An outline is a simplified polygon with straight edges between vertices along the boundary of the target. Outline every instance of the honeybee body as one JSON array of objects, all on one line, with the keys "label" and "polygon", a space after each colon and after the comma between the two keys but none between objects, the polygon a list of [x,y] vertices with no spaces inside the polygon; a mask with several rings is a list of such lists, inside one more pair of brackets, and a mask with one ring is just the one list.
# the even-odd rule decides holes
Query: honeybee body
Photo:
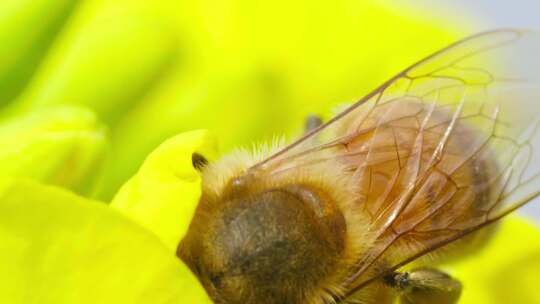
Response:
[{"label": "honeybee body", "polygon": [[[415,224],[417,233],[401,240],[382,256],[373,267],[390,264],[393,259],[412,251],[411,246],[420,246],[444,235],[446,212],[457,212],[450,209],[441,209],[434,217],[423,220],[417,210],[428,210],[448,200],[470,200],[467,210],[460,211],[466,216],[462,221],[474,220],[490,197],[491,187],[456,194],[460,185],[487,184],[487,173],[494,164],[484,158],[481,163],[464,154],[475,136],[473,129],[460,123],[453,128],[457,135],[448,144],[443,158],[433,160],[432,156],[451,118],[446,112],[428,112],[422,105],[401,100],[390,109],[379,109],[380,113],[371,113],[371,120],[362,120],[362,115],[337,125],[335,132],[349,133],[352,128],[366,130],[346,144],[335,146],[329,154],[348,154],[337,162],[312,165],[298,169],[289,169],[275,176],[265,176],[263,172],[248,172],[248,165],[257,162],[248,155],[232,155],[220,162],[209,166],[203,173],[205,185],[200,205],[191,228],[191,235],[203,235],[208,238],[193,240],[187,237],[179,253],[199,276],[210,278],[205,284],[211,295],[219,289],[224,303],[265,303],[320,303],[331,298],[331,294],[339,294],[350,269],[354,269],[357,258],[374,245],[372,224],[387,210],[396,210],[403,199],[408,200],[408,205],[383,239],[397,236],[402,228]],[[375,285],[357,293],[354,298],[391,301],[394,292],[388,287]],[[454,253],[463,253],[463,247],[471,247],[485,238],[477,235],[462,240],[454,246]],[[436,169],[428,174],[422,171],[429,162],[438,162]],[[432,114],[431,122],[439,125],[422,126],[417,122]],[[427,180],[419,188],[412,185],[419,179]],[[408,191],[412,193],[404,198],[402,194]],[[222,172],[230,172],[229,176],[221,176]],[[423,235],[423,229],[431,232]],[[421,144],[421,149],[412,146]],[[433,254],[443,257],[438,251]]]},{"label": "honeybee body", "polygon": [[[240,150],[202,168],[203,186],[201,199],[186,237],[179,245],[177,254],[196,274],[214,302],[232,304],[259,304],[392,303],[400,295],[402,303],[456,303],[462,286],[446,274],[432,269],[421,268],[409,273],[396,272],[400,267],[414,262],[422,266],[465,255],[484,244],[493,232],[496,221],[540,194],[540,161],[531,156],[532,148],[540,146],[540,113],[532,111],[531,102],[540,100],[538,74],[540,63],[536,59],[532,75],[526,73],[530,67],[508,57],[506,51],[519,52],[540,47],[540,37],[515,30],[502,30],[477,35],[454,44],[410,67],[323,125],[281,150],[252,153]],[[522,75],[529,77],[527,86],[504,82]],[[485,53],[496,59],[493,66],[481,56]],[[499,80],[504,62],[508,76]]]},{"label": "honeybee body", "polygon": [[[497,173],[497,164],[491,150],[487,147],[480,151],[471,152],[483,142],[481,133],[476,132],[473,125],[463,121],[456,121],[452,129],[453,136],[447,138],[444,147],[441,146],[452,119],[451,113],[441,109],[430,111],[431,106],[399,99],[394,105],[376,109],[368,121],[344,123],[337,131],[354,128],[366,130],[348,145],[339,149],[359,151],[351,159],[341,158],[350,162],[351,179],[359,184],[358,192],[359,196],[358,203],[364,208],[363,213],[374,223],[374,216],[384,216],[385,211],[390,212],[403,207],[399,217],[387,231],[389,238],[395,237],[414,226],[415,233],[399,241],[387,255],[400,256],[415,244],[419,246],[439,237],[444,237],[445,229],[459,222],[468,223],[479,219],[496,197]],[[470,236],[459,244],[456,254],[464,254],[464,247],[474,247],[485,240],[482,236],[490,234],[483,230],[479,237]],[[443,250],[431,253],[432,257],[438,256]],[[461,214],[459,219],[448,215]],[[438,208],[443,204],[447,208]]]}]

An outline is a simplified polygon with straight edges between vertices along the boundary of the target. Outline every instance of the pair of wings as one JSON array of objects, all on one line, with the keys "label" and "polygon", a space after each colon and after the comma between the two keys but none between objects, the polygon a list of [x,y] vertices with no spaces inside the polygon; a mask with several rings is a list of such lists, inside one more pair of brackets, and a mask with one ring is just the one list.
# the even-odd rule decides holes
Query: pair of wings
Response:
[{"label": "pair of wings", "polygon": [[[376,236],[376,243],[361,260],[344,287],[352,293],[381,276],[441,247],[465,236],[497,220],[530,201],[540,194],[540,78],[540,33],[511,29],[502,29],[475,35],[453,44],[406,69],[320,127],[250,169],[272,175],[330,160],[351,158],[362,154],[355,165],[357,172],[369,167],[369,163],[384,153],[399,161],[401,155],[407,155],[407,161],[400,161],[394,171],[395,177],[405,175],[405,185],[389,208],[382,208],[372,211],[372,231]],[[471,162],[480,162],[494,156],[497,162],[496,172],[490,172],[490,187],[494,188],[494,199],[472,218],[463,216],[475,201],[449,199],[460,190],[475,191],[485,186],[485,180],[458,186],[457,168]],[[441,198],[431,207],[408,212],[412,192],[422,187],[436,171],[457,188],[447,194],[451,197]],[[416,235],[435,235],[396,258],[387,268],[367,271],[379,259],[401,241]],[[389,141],[387,132],[377,132],[392,123],[399,129],[398,119],[406,117],[418,120],[417,136],[399,143],[396,137]],[[449,146],[462,139],[457,126],[463,123],[472,125],[478,135],[464,145],[457,158],[450,162],[456,166],[440,166],[442,159],[450,156]],[[428,151],[423,149],[426,131],[438,129],[436,147]],[[367,132],[373,135],[359,146],[353,142]],[[449,113],[447,120],[429,114],[439,111]],[[339,126],[346,120],[354,127],[338,131]],[[419,151],[429,159],[421,166],[418,160]],[[427,226],[422,223],[438,220],[442,224]],[[415,107],[398,107],[403,103],[412,101]],[[435,218],[444,210],[444,221]],[[391,109],[401,112],[396,116]],[[411,113],[401,113],[408,108]],[[392,145],[380,146],[390,141]],[[372,177],[377,172],[368,172]]]}]

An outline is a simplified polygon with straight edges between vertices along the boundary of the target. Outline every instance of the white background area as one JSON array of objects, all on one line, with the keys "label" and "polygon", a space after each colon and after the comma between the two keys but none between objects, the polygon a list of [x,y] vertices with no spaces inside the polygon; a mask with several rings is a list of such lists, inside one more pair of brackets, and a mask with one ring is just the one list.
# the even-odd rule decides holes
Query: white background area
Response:
[{"label": "white background area", "polygon": [[[496,28],[497,27],[518,27],[535,28],[540,30],[540,0],[444,0],[402,0],[401,3],[420,11],[425,14],[434,18],[439,18],[453,22],[459,22],[465,20],[477,20],[476,25],[478,31]],[[395,4],[398,2],[391,2]]]}]

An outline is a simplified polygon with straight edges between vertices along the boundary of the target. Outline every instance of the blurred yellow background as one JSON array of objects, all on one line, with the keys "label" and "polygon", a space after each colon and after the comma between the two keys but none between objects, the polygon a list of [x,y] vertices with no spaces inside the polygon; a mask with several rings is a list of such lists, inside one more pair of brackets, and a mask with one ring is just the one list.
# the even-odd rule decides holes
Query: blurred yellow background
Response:
[{"label": "blurred yellow background", "polygon": [[385,1],[335,1],[330,5],[324,1],[281,1],[263,2],[223,0],[215,1],[188,1],[20,0],[0,2],[0,41],[9,41],[0,52],[0,78],[5,90],[0,90],[0,101],[7,106],[6,115],[54,105],[80,105],[95,111],[99,119],[108,127],[111,147],[104,181],[95,196],[108,201],[123,182],[134,173],[146,155],[165,139],[179,132],[199,128],[209,129],[218,136],[221,151],[284,134],[297,135],[304,118],[309,113],[327,114],[336,105],[356,100],[406,66],[463,35],[459,31],[466,28],[466,23],[449,26],[442,21],[434,22],[407,8]]}]

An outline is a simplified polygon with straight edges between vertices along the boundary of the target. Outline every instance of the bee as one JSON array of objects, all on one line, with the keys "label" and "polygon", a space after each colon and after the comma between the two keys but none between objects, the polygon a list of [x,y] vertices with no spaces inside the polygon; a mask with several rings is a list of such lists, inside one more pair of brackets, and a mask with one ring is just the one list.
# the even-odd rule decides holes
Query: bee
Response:
[{"label": "bee", "polygon": [[540,195],[540,155],[534,153],[540,146],[540,35],[530,30],[501,29],[475,35],[459,41],[407,68],[324,124],[310,119],[311,129],[300,139],[285,147],[254,153],[238,151],[209,164],[203,156],[194,154],[194,162],[201,171],[203,183],[200,201],[187,234],[178,247],[177,254],[197,276],[215,303],[261,304],[308,303],[393,303],[398,299],[403,303],[457,303],[461,293],[461,282],[436,268],[438,264],[473,252],[489,241],[498,220]]}]

